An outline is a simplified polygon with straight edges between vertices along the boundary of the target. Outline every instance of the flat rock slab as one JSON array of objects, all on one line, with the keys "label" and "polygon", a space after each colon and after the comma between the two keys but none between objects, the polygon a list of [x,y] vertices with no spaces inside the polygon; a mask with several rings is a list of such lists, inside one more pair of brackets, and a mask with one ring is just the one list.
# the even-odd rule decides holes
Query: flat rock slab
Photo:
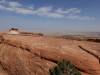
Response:
[{"label": "flat rock slab", "polygon": [[[48,37],[42,36],[30,36],[12,35],[3,35],[0,39],[0,73],[3,75],[38,75],[49,75],[49,69],[55,66],[57,61],[63,60],[63,59],[67,61],[71,61],[82,73],[82,75],[100,75],[100,64],[99,60],[100,50],[100,43],[90,42],[85,41],[67,40],[59,38]],[[80,48],[79,46],[80,46],[89,51],[86,51]]]}]

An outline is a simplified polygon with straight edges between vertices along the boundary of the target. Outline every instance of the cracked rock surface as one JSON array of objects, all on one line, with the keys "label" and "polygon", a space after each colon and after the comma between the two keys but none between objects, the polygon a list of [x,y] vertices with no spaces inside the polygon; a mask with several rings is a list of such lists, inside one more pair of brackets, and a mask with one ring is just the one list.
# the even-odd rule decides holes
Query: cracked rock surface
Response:
[{"label": "cracked rock surface", "polygon": [[67,40],[59,38],[48,37],[44,36],[31,36],[13,35],[9,35],[5,34],[7,35],[1,35],[0,38],[0,75],[49,75],[49,69],[55,66],[57,62],[64,59],[65,60],[71,61],[79,70],[80,72],[81,70],[82,75],[100,75],[100,43],[93,42],[81,41],[71,40]]}]

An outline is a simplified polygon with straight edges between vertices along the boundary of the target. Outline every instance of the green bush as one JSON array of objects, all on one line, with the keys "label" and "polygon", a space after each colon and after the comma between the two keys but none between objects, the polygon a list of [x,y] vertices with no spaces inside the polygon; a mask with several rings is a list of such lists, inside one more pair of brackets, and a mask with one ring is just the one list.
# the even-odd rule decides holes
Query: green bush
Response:
[{"label": "green bush", "polygon": [[50,75],[81,75],[81,74],[72,63],[68,61],[63,60],[59,62],[58,61],[57,66],[53,67],[55,68],[49,69]]}]

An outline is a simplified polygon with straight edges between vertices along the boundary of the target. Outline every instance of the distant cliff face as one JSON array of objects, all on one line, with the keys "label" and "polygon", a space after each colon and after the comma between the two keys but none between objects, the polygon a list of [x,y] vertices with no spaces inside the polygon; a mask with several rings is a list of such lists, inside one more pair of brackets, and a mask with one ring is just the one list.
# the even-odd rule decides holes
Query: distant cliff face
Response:
[{"label": "distant cliff face", "polygon": [[[15,35],[11,35],[3,34],[5,35],[0,35],[0,75],[49,75],[49,69],[55,66],[57,61],[59,61],[63,59],[66,60],[70,61],[81,71],[82,75],[100,75],[100,61],[99,63],[100,57],[100,43],[96,43],[92,42],[82,41],[68,40],[55,38],[42,36],[31,36]],[[85,49],[87,50],[84,50]]]}]

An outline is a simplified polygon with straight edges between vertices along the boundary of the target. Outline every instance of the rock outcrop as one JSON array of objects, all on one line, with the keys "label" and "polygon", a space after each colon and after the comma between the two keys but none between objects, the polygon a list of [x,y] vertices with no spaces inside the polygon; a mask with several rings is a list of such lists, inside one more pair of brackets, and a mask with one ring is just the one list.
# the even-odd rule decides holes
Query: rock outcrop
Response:
[{"label": "rock outcrop", "polygon": [[[1,35],[0,38],[0,75],[49,75],[49,69],[55,66],[57,62],[58,61],[62,60],[62,59],[70,61],[81,71],[82,75],[100,75],[100,47],[100,43],[96,43],[92,42],[82,41],[68,40],[62,39],[43,36],[34,36],[16,35],[9,35],[5,34],[7,35]],[[84,50],[85,49],[87,50]]]}]

